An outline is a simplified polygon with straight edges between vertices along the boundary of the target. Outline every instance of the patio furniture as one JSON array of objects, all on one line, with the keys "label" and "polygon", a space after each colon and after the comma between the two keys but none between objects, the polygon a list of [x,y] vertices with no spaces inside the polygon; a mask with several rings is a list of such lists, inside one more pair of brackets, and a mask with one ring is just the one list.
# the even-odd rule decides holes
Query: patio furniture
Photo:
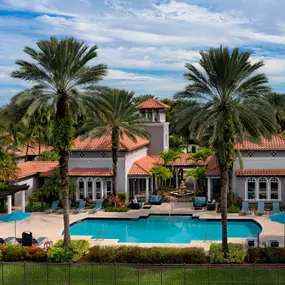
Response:
[{"label": "patio furniture", "polygon": [[57,201],[53,201],[51,208],[47,209],[45,212],[46,213],[51,213],[55,211],[56,210],[57,210],[59,202],[59,200],[55,200]]},{"label": "patio furniture", "polygon": [[202,210],[203,209],[203,205],[201,204],[195,204],[194,209],[197,210]]},{"label": "patio furniture", "polygon": [[161,205],[162,201],[162,199],[161,195],[156,195],[158,196],[153,195],[149,201],[150,204],[153,205]]},{"label": "patio furniture", "polygon": [[[40,246],[46,239],[47,241],[47,237],[39,237],[38,239],[32,238],[32,246]],[[25,246],[25,244],[23,242],[23,238],[16,238],[16,240],[18,243],[19,244],[23,246]]]},{"label": "patio furniture", "polygon": [[279,247],[279,242],[276,240],[269,240],[269,246],[272,247]]},{"label": "patio furniture", "polygon": [[265,212],[264,207],[264,202],[258,202],[258,208],[256,214],[260,216],[262,216],[264,213]]},{"label": "patio furniture", "polygon": [[44,244],[44,249],[47,249],[53,246],[53,242],[51,241],[46,241]]},{"label": "patio furniture", "polygon": [[80,201],[78,208],[75,209],[73,213],[76,213],[74,214],[79,213],[85,211],[85,209],[86,201]]},{"label": "patio furniture", "polygon": [[102,208],[103,200],[98,200],[96,203],[95,207],[91,209],[90,213],[93,214],[100,210]]},{"label": "patio furniture", "polygon": [[[64,211],[63,208],[59,208],[61,209],[58,209],[57,213],[62,214],[63,214]],[[72,202],[73,201],[69,200],[69,207],[68,205],[69,209],[70,209]]]},{"label": "patio furniture", "polygon": [[150,205],[145,205],[144,204],[143,209],[151,209],[152,206]]},{"label": "patio furniture", "polygon": [[207,198],[205,197],[194,197],[194,199],[193,203],[194,207],[197,205],[202,205],[202,207],[206,206],[207,202]]},{"label": "patio furniture", "polygon": [[210,201],[208,201],[207,204],[207,210],[210,211],[215,211],[216,209],[216,201],[214,200]]},{"label": "patio furniture", "polygon": [[130,209],[138,209],[142,208],[143,203],[138,201],[136,197],[129,206]]},{"label": "patio furniture", "polygon": [[274,202],[273,205],[273,214],[278,214],[282,211],[280,211],[279,203],[278,202]]},{"label": "patio furniture", "polygon": [[0,239],[0,245],[8,244],[12,242],[15,238],[16,237],[9,237],[5,239],[1,238]]},{"label": "patio furniture", "polygon": [[247,215],[249,213],[248,202],[244,201],[243,203],[242,201],[242,206],[241,215]]},{"label": "patio furniture", "polygon": [[255,239],[248,239],[247,242],[248,247],[255,246]]}]

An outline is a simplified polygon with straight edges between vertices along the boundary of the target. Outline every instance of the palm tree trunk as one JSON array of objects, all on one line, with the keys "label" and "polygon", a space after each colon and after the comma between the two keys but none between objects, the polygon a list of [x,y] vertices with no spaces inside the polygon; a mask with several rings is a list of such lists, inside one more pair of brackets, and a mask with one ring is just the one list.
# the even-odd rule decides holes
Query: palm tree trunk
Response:
[{"label": "palm tree trunk", "polygon": [[117,176],[118,162],[119,144],[119,129],[116,127],[112,129],[112,151],[113,169],[113,194],[116,198],[117,192]]},{"label": "palm tree trunk", "polygon": [[221,170],[221,211],[222,231],[222,250],[226,258],[228,250],[227,229],[227,200],[228,176],[229,178],[228,170],[226,169]]},{"label": "palm tree trunk", "polygon": [[28,160],[28,156],[29,144],[27,144],[26,148],[25,161],[26,163]]},{"label": "palm tree trunk", "polygon": [[228,201],[227,200],[228,207],[229,207],[233,205],[233,168],[231,167],[228,171],[228,186],[229,184],[228,193],[228,199],[227,197]]},{"label": "palm tree trunk", "polygon": [[[59,146],[57,146],[59,150],[59,166],[60,178],[62,194],[63,218],[64,224],[64,246],[70,246],[70,233],[69,210],[69,185],[68,168],[69,154],[69,150],[63,146],[69,145],[70,142],[66,141],[65,142],[61,141],[62,142],[58,142]],[[56,122],[62,122],[67,119],[68,113],[68,96],[64,91],[59,97],[58,104],[57,102]],[[68,138],[66,135],[65,139],[68,140]]]}]

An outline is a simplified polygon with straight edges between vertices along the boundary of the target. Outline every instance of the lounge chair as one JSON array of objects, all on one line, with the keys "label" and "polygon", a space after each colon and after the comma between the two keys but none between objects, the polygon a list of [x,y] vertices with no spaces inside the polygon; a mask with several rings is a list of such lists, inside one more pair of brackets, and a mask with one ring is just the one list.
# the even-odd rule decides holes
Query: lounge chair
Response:
[{"label": "lounge chair", "polygon": [[202,206],[202,207],[206,206],[207,202],[207,198],[205,197],[194,197],[193,205],[195,208],[198,204],[198,206]]},{"label": "lounge chair", "polygon": [[77,209],[75,209],[73,213],[79,213],[85,211],[85,209],[86,201],[80,201],[79,205]]},{"label": "lounge chair", "polygon": [[255,246],[255,239],[247,239],[247,245],[248,247]]},{"label": "lounge chair", "polygon": [[154,205],[161,205],[162,201],[162,197],[159,195],[155,196],[154,194],[149,201],[149,204]]},{"label": "lounge chair", "polygon": [[130,209],[138,209],[142,208],[143,203],[138,201],[136,198],[135,198],[129,206]]},{"label": "lounge chair", "polygon": [[207,204],[207,210],[210,211],[215,211],[216,209],[216,201],[214,200],[210,201],[208,201]]},{"label": "lounge chair", "polygon": [[278,202],[274,202],[273,205],[273,213],[276,214],[280,213],[281,211],[280,210],[279,203]]},{"label": "lounge chair", "polygon": [[244,201],[243,203],[242,201],[242,206],[241,215],[247,215],[249,212],[248,202]]},{"label": "lounge chair", "polygon": [[55,200],[57,201],[53,201],[51,208],[50,208],[45,211],[45,213],[51,213],[57,210],[59,202],[59,200]]},{"label": "lounge chair", "polygon": [[[41,237],[37,239],[33,238],[32,241],[32,245],[35,246],[40,246],[46,239],[47,241],[47,237]],[[22,245],[22,238],[16,238],[16,240],[18,243],[18,244]]]},{"label": "lounge chair", "polygon": [[264,207],[264,202],[258,202],[258,208],[256,214],[260,216],[262,216],[264,213],[265,212]]},{"label": "lounge chair", "polygon": [[276,240],[269,240],[269,246],[272,247],[279,247],[279,242]]},{"label": "lounge chair", "polygon": [[12,242],[15,238],[16,237],[9,237],[5,239],[1,238],[0,239],[0,245],[8,244]]},{"label": "lounge chair", "polygon": [[102,208],[103,200],[98,200],[96,203],[95,207],[91,209],[90,213],[92,214],[97,212],[98,211]]},{"label": "lounge chair", "polygon": [[[63,214],[63,208],[59,208],[61,209],[57,209],[59,210],[57,211],[59,214]],[[72,201],[70,199],[69,202],[69,207],[68,205],[69,209],[70,209]]]}]

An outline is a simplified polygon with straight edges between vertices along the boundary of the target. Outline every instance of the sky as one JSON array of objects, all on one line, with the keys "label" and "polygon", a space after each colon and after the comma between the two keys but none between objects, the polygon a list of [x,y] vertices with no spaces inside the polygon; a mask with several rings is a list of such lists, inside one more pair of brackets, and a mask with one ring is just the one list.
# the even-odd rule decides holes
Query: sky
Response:
[{"label": "sky", "polygon": [[268,75],[270,84],[275,92],[285,92],[285,0],[280,0],[0,0],[0,106],[9,102],[10,98],[18,92],[29,87],[28,83],[20,80],[10,78],[10,73],[18,67],[14,64],[16,59],[30,59],[22,52],[25,46],[36,48],[36,41],[54,36],[59,37],[72,36],[91,45],[98,44],[98,56],[91,64],[103,63],[108,65],[108,75],[98,84],[134,91],[137,95],[152,94],[160,98],[171,97],[177,92],[183,90],[187,83],[183,76],[186,71],[185,62],[197,64],[199,60],[199,51],[222,45],[232,48],[238,46],[243,50],[249,50],[252,54],[252,61],[263,60],[265,65],[261,70]]}]

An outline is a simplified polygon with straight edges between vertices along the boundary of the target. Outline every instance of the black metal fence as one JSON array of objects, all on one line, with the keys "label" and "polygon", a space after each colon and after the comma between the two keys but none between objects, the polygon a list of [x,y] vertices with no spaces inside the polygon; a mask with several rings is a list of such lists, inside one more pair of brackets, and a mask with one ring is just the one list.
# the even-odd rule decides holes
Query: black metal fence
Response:
[{"label": "black metal fence", "polygon": [[272,264],[270,265],[255,265],[251,264],[239,265],[158,265],[111,264],[92,264],[88,263],[80,264],[62,264],[40,263],[0,263],[0,285],[220,285],[257,285],[261,284],[266,285],[285,285],[285,265]]}]

